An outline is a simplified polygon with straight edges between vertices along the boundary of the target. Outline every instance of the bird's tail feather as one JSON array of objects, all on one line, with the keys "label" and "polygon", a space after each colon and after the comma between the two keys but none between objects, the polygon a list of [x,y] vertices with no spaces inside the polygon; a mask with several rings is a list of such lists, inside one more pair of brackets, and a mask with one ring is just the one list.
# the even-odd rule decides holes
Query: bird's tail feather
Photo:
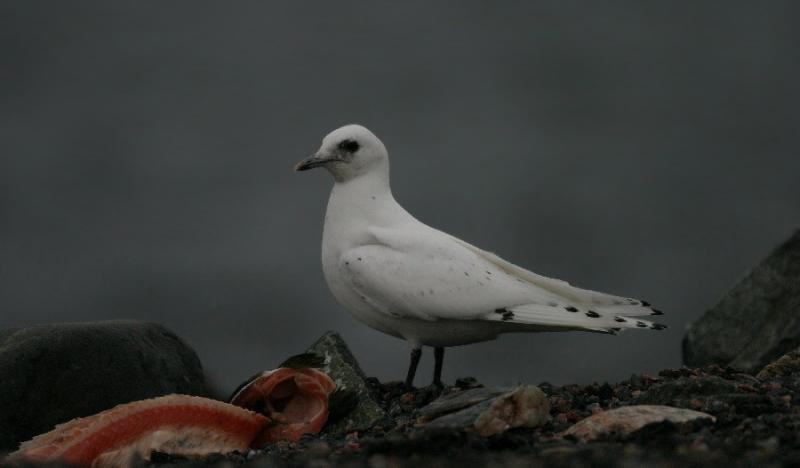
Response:
[{"label": "bird's tail feather", "polygon": [[573,305],[578,309],[582,303],[593,309],[606,309],[607,316],[618,314],[626,316],[664,315],[661,311],[652,307],[650,303],[642,300],[618,296],[573,286],[566,282],[561,280],[540,275],[513,264],[492,253],[478,248],[453,236],[452,239],[510,275],[547,291],[567,302],[567,306]]},{"label": "bird's tail feather", "polygon": [[539,275],[509,262],[492,253],[480,249],[453,236],[454,240],[510,275],[548,292],[554,300],[543,303],[532,303],[499,309],[485,317],[489,320],[519,323],[529,325],[558,328],[577,329],[610,333],[615,333],[624,329],[633,328],[661,330],[667,328],[665,325],[631,317],[654,315],[664,315],[661,311],[652,307],[647,301],[612,295],[596,291],[575,287],[564,281]]},{"label": "bird's tail feather", "polygon": [[646,329],[661,330],[667,328],[665,325],[646,320],[638,319],[630,312],[642,310],[640,306],[632,310],[628,307],[598,307],[582,305],[568,305],[564,303],[549,302],[545,304],[533,303],[498,309],[487,317],[490,321],[498,321],[546,327],[574,329],[610,333],[616,333],[625,329]]}]

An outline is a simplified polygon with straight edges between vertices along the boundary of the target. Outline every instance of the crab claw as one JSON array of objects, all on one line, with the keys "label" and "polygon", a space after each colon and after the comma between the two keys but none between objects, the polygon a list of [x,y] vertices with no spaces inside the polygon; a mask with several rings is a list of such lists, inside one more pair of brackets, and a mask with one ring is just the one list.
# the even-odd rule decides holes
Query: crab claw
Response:
[{"label": "crab claw", "polygon": [[337,386],[326,373],[314,368],[298,368],[282,367],[277,369],[264,372],[255,376],[236,390],[230,400],[231,404],[252,410],[265,415],[270,421],[251,445],[257,448],[280,440],[297,441],[305,434],[320,432],[327,420],[329,412],[328,397]]}]

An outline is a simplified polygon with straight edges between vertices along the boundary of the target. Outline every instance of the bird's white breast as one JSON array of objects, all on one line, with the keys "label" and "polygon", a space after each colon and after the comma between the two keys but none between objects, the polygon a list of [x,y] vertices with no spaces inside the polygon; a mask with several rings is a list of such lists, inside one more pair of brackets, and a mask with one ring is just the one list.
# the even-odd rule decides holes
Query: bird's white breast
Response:
[{"label": "bird's white breast", "polygon": [[330,195],[324,223],[322,247],[322,263],[324,276],[335,299],[356,318],[371,327],[394,336],[402,336],[390,317],[386,317],[371,306],[356,292],[346,280],[346,273],[341,270],[340,259],[346,251],[362,246],[371,244],[375,241],[369,230],[371,226],[403,222],[405,217],[411,217],[395,201],[386,187],[360,180],[335,185]]}]

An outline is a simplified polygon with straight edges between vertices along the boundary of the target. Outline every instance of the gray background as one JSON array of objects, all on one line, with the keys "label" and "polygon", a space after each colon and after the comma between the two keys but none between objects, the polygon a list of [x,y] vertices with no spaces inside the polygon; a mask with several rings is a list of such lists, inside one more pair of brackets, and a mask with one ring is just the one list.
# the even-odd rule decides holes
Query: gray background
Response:
[{"label": "gray background", "polygon": [[[358,121],[375,131],[391,150],[395,197],[420,219],[537,271],[586,287],[648,299],[667,311],[668,332],[631,332],[615,337],[578,333],[503,336],[497,341],[453,349],[446,358],[445,379],[471,374],[488,383],[602,381],[679,365],[682,331],[750,267],[800,225],[800,160],[797,153],[800,11],[797,2],[520,2],[216,2],[1,2],[0,15],[0,326],[124,317],[161,321],[196,347],[210,375],[223,390],[299,351],[329,328],[342,332],[369,375],[398,380],[406,371],[406,345],[355,322],[329,295],[319,265],[322,220],[331,180],[326,172],[292,173],[292,163],[314,151],[325,133],[343,124]],[[418,383],[429,383],[432,358],[427,353]]]}]

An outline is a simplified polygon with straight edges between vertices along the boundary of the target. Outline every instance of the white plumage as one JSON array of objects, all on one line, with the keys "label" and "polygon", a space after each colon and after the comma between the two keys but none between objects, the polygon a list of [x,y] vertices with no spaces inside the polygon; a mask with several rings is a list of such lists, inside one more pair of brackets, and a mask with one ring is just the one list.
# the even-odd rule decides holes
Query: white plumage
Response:
[{"label": "white plumage", "polygon": [[[494,339],[499,333],[522,331],[559,331],[578,330],[612,333],[629,328],[661,329],[666,327],[635,317],[662,314],[646,302],[573,287],[566,282],[538,275],[418,221],[396,202],[390,190],[388,153],[380,140],[363,126],[349,125],[327,134],[318,153],[296,165],[299,171],[323,165],[337,180],[331,193],[326,214],[322,246],[322,260],[325,277],[335,298],[358,319],[376,329],[406,340],[417,350],[422,344],[437,347],[453,346]],[[416,367],[412,353],[411,379]],[[440,373],[441,363],[437,358],[437,368]]]}]

